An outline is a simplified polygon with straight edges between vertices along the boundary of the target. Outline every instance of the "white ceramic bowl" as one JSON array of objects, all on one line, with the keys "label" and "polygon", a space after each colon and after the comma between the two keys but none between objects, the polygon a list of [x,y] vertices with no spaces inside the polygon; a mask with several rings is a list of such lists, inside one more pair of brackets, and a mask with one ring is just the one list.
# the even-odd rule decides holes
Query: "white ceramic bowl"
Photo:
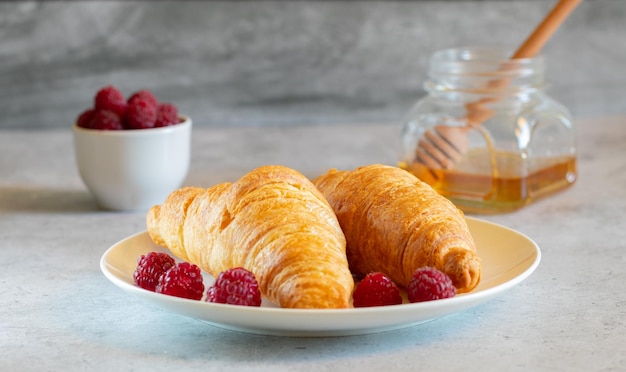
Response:
[{"label": "white ceramic bowl", "polygon": [[190,160],[191,134],[192,122],[190,118],[181,116],[182,123],[166,127],[146,129],[107,131],[81,128],[74,124],[73,129],[76,160],[80,176],[100,207],[105,209],[123,211],[146,210],[156,204],[161,204],[170,193],[181,186],[187,176]]}]

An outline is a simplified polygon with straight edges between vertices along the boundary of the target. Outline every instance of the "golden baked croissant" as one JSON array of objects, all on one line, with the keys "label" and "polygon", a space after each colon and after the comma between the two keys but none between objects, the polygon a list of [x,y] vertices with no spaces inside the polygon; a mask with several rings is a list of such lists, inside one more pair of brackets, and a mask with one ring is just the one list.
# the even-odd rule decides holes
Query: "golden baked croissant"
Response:
[{"label": "golden baked croissant", "polygon": [[149,234],[155,243],[168,248],[179,258],[194,263],[215,277],[221,272],[234,267],[245,267],[256,276],[262,295],[284,308],[349,308],[354,281],[349,268],[345,252],[346,242],[334,212],[321,194],[305,176],[294,170],[281,166],[264,166],[251,171],[235,182],[218,184],[207,189],[190,187],[180,189],[171,193],[162,205],[153,207],[147,214],[147,226]]},{"label": "golden baked croissant", "polygon": [[375,271],[383,272],[399,285],[407,286],[415,269],[424,266],[432,266],[446,273],[452,280],[459,293],[468,292],[477,286],[481,275],[481,264],[472,238],[463,215],[450,201],[408,172],[396,167],[381,165],[370,165],[350,171],[332,170],[312,181],[334,209],[347,240],[347,254],[350,267],[354,273],[363,275]]}]

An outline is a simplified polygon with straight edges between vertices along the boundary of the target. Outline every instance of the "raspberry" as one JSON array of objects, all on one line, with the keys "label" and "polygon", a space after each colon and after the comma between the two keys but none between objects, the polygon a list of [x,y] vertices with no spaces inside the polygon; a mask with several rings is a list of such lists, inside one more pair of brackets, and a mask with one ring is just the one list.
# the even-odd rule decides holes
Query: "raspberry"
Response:
[{"label": "raspberry", "polygon": [[227,270],[219,274],[214,285],[207,290],[207,296],[206,301],[209,302],[248,306],[261,306],[261,296],[257,281],[252,272],[240,267],[239,267]]},{"label": "raspberry", "polygon": [[409,302],[420,302],[441,299],[454,297],[456,294],[456,289],[454,286],[450,277],[443,272],[432,267],[423,267],[417,269],[414,273],[410,282],[407,288]]},{"label": "raspberry", "polygon": [[129,105],[135,98],[142,98],[155,107],[158,107],[159,104],[157,99],[151,91],[143,89],[132,94],[128,100]]},{"label": "raspberry", "polygon": [[122,117],[127,109],[127,105],[126,100],[122,93],[118,89],[114,87],[109,85],[99,90],[96,94],[94,101],[94,108],[97,110],[106,110],[111,111]]},{"label": "raspberry", "polygon": [[96,110],[92,109],[88,109],[80,114],[77,119],[76,123],[78,127],[87,128],[91,128],[91,123],[94,116],[96,112]]},{"label": "raspberry", "polygon": [[370,273],[358,284],[353,293],[353,307],[369,307],[376,306],[397,305],[402,303],[402,299],[400,295],[399,288],[386,276],[378,271],[373,273]]},{"label": "raspberry", "polygon": [[140,287],[151,291],[155,291],[156,286],[160,277],[171,268],[175,265],[174,259],[166,253],[150,252],[145,255],[141,255],[138,260],[138,263],[133,275],[134,282]]},{"label": "raspberry", "polygon": [[90,128],[94,129],[103,130],[120,130],[124,129],[122,122],[119,116],[112,111],[104,110],[100,110],[95,112],[92,119],[90,124]]},{"label": "raspberry", "polygon": [[181,262],[172,267],[161,276],[155,289],[155,292],[172,296],[195,300],[199,300],[203,297],[204,287],[203,280],[200,268],[193,264],[186,262]]},{"label": "raspberry", "polygon": [[176,106],[170,103],[163,103],[158,106],[156,122],[154,127],[163,127],[171,125],[177,124],[179,120],[178,117],[178,110]]},{"label": "raspberry", "polygon": [[130,129],[145,129],[154,127],[157,116],[157,108],[154,106],[145,99],[140,97],[137,97],[129,103],[124,119],[126,127]]}]

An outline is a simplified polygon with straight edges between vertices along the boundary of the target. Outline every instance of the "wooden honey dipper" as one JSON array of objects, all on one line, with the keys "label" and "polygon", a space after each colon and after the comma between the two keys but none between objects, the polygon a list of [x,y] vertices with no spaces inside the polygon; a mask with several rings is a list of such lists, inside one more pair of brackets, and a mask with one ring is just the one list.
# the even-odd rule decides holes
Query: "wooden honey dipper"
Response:
[{"label": "wooden honey dipper", "polygon": [[[432,169],[450,169],[462,158],[468,147],[467,140],[468,131],[473,128],[483,131],[483,135],[487,135],[481,125],[486,120],[493,115],[493,111],[486,107],[485,104],[497,101],[496,97],[488,97],[465,105],[467,113],[464,119],[467,125],[460,127],[455,127],[443,125],[438,125],[424,134],[423,138],[419,140],[415,155],[417,161]],[[512,56],[510,60],[529,58],[536,56],[553,34],[575,8],[583,0],[560,0]],[[508,79],[504,78],[490,81],[487,86],[490,90],[504,88],[508,83]]]}]

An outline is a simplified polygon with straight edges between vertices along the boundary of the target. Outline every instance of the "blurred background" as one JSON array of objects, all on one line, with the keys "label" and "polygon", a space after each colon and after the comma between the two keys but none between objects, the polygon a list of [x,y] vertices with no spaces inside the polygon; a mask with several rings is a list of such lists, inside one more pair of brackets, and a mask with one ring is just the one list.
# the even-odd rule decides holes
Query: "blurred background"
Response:
[{"label": "blurred background", "polygon": [[[140,89],[151,89],[160,100],[176,103],[180,111],[193,117],[195,126],[330,125],[340,123],[398,123],[416,100],[422,96],[430,54],[439,49],[472,45],[518,46],[554,5],[557,0],[445,1],[407,1],[20,1],[0,3],[0,129],[68,128],[80,112],[92,105],[92,97],[99,88],[111,84],[128,94]],[[626,114],[626,0],[587,0],[580,5],[544,49],[548,67],[549,94],[566,105],[576,117]]]}]

